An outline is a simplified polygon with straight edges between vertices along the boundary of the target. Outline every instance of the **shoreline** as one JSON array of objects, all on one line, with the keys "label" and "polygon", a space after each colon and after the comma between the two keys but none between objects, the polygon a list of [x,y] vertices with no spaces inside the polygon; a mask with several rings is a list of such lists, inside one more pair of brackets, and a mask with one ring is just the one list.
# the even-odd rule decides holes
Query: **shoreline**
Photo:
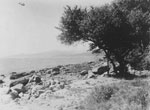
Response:
[{"label": "shoreline", "polygon": [[[2,81],[0,85],[0,107],[3,107],[4,109],[5,110],[90,110],[89,108],[87,109],[76,109],[81,107],[82,106],[86,107],[90,107],[91,102],[86,102],[92,100],[93,100],[91,94],[93,91],[95,87],[110,87],[114,89],[114,83],[118,89],[116,90],[124,91],[124,93],[131,94],[131,92],[127,93],[130,88],[126,90],[126,87],[130,86],[135,89],[134,90],[138,91],[137,86],[141,87],[141,88],[145,87],[145,82],[144,78],[143,81],[139,82],[139,80],[131,80],[119,79],[111,77],[108,76],[107,72],[108,70],[107,63],[103,61],[98,61],[96,62],[93,61],[89,62],[85,62],[80,64],[76,64],[58,65],[53,67],[40,69],[41,70],[34,70],[27,72],[23,72],[19,73],[15,72],[8,74],[8,76],[3,75],[0,76]],[[12,108],[10,109],[8,107],[8,106],[12,106]],[[107,94],[107,91],[102,91],[105,93]],[[85,101],[84,105],[81,104]],[[146,79],[147,82],[150,79]],[[146,86],[147,89],[150,86]],[[122,97],[127,94],[123,94]],[[148,91],[148,89],[144,90]],[[134,93],[133,91],[133,95],[135,95]],[[124,103],[124,99],[122,99],[123,101]],[[132,85],[135,84],[136,86]],[[85,104],[88,103],[88,105]],[[120,88],[117,87],[119,86]],[[117,98],[120,96],[116,97]]]},{"label": "shoreline", "polygon": [[81,58],[73,58],[68,60],[68,58],[42,58],[43,59],[35,58],[36,59],[31,58],[23,59],[25,58],[17,59],[19,58],[15,59],[14,58],[8,59],[4,59],[0,60],[0,74],[5,74],[13,72],[23,72],[27,71],[28,72],[32,70],[38,70],[36,69],[40,70],[38,69],[53,67],[59,65],[75,64],[86,62],[93,61],[95,61],[99,58],[95,57],[83,57]]}]

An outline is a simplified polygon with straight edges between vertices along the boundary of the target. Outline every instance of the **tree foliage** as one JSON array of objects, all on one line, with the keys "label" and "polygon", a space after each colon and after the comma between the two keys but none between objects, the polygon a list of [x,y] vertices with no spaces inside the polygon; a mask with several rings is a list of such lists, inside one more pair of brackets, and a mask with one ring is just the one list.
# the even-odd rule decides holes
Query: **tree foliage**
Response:
[{"label": "tree foliage", "polygon": [[[106,5],[98,7],[91,7],[88,9],[84,9],[80,7],[76,6],[72,8],[69,6],[66,7],[63,16],[61,17],[61,21],[60,25],[58,29],[61,30],[61,34],[57,37],[62,41],[62,43],[68,44],[72,44],[75,42],[80,41],[89,42],[90,46],[90,50],[96,52],[104,51],[107,59],[112,63],[114,68],[115,72],[119,71],[120,74],[126,73],[127,69],[126,67],[128,63],[134,67],[135,63],[138,63],[144,56],[144,54],[147,50],[149,46],[150,36],[150,0],[117,0],[108,5]],[[118,71],[115,62],[119,62]]]}]

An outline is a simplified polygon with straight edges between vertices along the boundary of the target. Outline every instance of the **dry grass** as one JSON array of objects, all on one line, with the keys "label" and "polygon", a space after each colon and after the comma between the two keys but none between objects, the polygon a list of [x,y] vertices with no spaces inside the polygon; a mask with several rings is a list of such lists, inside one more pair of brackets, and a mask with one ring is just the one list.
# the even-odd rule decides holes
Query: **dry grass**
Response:
[{"label": "dry grass", "polygon": [[107,85],[103,85],[99,87],[95,87],[90,95],[86,98],[84,102],[82,102],[81,107],[80,105],[79,110],[147,110],[148,106],[149,101],[150,103],[149,92],[148,94],[149,88],[148,83],[145,81],[137,80],[133,80],[135,81],[121,81],[120,83],[116,83]]}]

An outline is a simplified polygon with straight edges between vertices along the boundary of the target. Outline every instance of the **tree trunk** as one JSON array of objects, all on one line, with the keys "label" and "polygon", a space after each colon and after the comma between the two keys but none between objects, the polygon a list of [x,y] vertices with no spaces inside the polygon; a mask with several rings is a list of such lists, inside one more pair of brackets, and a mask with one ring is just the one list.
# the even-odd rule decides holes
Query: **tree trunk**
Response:
[{"label": "tree trunk", "polygon": [[128,77],[129,75],[128,68],[126,63],[121,62],[118,68],[119,70],[118,69],[119,73],[119,76],[124,77]]},{"label": "tree trunk", "polygon": [[112,64],[114,72],[117,74],[118,71],[116,66],[113,60],[114,59],[111,59],[110,55],[107,51],[103,49],[105,53],[108,63],[109,62]]},{"label": "tree trunk", "polygon": [[117,57],[117,60],[119,64],[119,66],[116,66],[115,62],[111,57],[109,53],[109,52],[106,51],[108,50],[104,50],[106,56],[108,60],[109,62],[110,60],[111,65],[112,63],[113,69],[117,76],[118,75],[120,77],[125,77],[123,78],[130,76],[130,73],[128,71],[127,63],[122,59],[119,57]]}]

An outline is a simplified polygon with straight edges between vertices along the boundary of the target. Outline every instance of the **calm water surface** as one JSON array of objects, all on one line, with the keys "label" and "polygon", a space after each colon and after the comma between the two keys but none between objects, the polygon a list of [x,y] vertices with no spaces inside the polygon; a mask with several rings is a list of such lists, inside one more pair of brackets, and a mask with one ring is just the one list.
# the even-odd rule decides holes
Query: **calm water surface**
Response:
[{"label": "calm water surface", "polygon": [[93,56],[94,57],[89,56],[83,57],[84,56],[80,57],[66,57],[60,58],[62,57],[54,58],[10,58],[0,59],[0,74],[4,74],[12,72],[20,72],[29,71],[33,70],[40,69],[48,67],[51,67],[59,65],[74,64],[90,61],[93,61],[97,59],[97,57]]}]

